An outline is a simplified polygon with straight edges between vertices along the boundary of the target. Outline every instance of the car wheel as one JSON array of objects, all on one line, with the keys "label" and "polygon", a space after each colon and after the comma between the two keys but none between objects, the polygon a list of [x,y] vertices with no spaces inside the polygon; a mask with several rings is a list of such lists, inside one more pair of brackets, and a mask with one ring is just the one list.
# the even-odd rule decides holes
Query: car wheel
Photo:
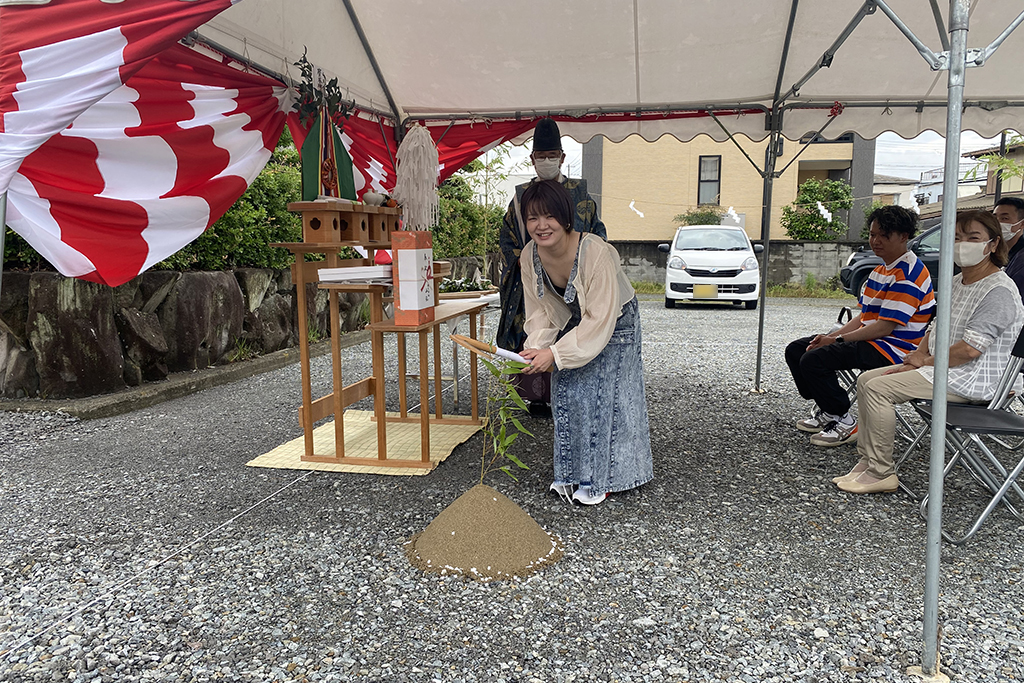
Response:
[{"label": "car wheel", "polygon": [[866,273],[860,280],[857,284],[854,289],[858,300],[858,302],[862,299],[865,291],[869,273]]},{"label": "car wheel", "polygon": [[667,297],[665,299],[665,308],[670,309],[676,308],[675,307],[675,300]]},{"label": "car wheel", "polygon": [[753,310],[757,308],[758,301],[756,299],[754,300],[744,302],[746,310]]}]

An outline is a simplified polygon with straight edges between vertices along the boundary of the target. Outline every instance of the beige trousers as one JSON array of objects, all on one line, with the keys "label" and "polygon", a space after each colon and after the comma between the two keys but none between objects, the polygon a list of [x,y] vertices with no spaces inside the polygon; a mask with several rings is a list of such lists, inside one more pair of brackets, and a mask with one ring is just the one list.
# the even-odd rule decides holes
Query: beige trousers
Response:
[{"label": "beige trousers", "polygon": [[[860,375],[857,384],[857,397],[859,422],[857,447],[861,463],[866,463],[868,473],[875,478],[882,479],[895,473],[893,455],[896,423],[895,406],[917,398],[930,400],[933,396],[933,384],[916,370],[883,375],[892,366],[868,370]],[[947,392],[947,401],[957,403],[969,403],[968,399]]]}]

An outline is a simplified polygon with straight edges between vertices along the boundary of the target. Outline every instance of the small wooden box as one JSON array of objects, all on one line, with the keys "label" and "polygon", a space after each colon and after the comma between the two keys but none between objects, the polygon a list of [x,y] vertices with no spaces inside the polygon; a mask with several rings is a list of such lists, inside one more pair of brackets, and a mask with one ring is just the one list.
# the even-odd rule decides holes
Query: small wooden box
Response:
[{"label": "small wooden box", "polygon": [[361,244],[370,241],[370,216],[364,209],[375,207],[366,207],[355,205],[352,211],[342,214],[341,218],[342,222],[342,240],[359,242]]},{"label": "small wooden box", "polygon": [[303,241],[310,243],[335,243],[343,240],[342,231],[343,222],[340,211],[325,208],[321,210],[308,210],[302,211],[303,232]]}]

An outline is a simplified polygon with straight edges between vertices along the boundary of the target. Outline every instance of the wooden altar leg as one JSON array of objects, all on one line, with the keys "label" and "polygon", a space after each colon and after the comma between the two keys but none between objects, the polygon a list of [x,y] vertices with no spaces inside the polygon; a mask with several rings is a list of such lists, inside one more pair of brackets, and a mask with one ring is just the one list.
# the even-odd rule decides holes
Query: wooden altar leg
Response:
[{"label": "wooden altar leg", "polygon": [[404,333],[398,332],[396,335],[397,339],[398,355],[399,398],[400,417],[404,418],[408,416],[407,403],[407,374],[406,351],[406,338]]},{"label": "wooden altar leg", "polygon": [[333,378],[333,401],[334,417],[335,457],[339,458],[344,457],[345,446],[344,433],[344,405],[343,401],[344,387],[342,379],[341,349],[340,338],[341,337],[339,304],[337,291],[331,290],[329,294],[329,303],[331,326],[331,347]]},{"label": "wooden altar leg", "polygon": [[433,329],[434,357],[434,368],[433,372],[435,389],[434,393],[435,413],[437,418],[441,419],[443,415],[442,384],[442,369],[440,343],[440,324],[434,324]]},{"label": "wooden altar leg", "polygon": [[430,419],[429,403],[428,364],[428,331],[419,332],[419,363],[420,397],[421,447],[421,462],[430,463],[429,419]]},{"label": "wooden altar leg", "polygon": [[374,383],[374,412],[377,425],[377,456],[379,460],[387,460],[387,441],[386,432],[387,428],[384,373],[384,336],[382,332],[374,331],[371,336]]},{"label": "wooden altar leg", "polygon": [[304,435],[304,452],[307,457],[312,457],[314,453],[313,444],[313,431],[312,400],[308,329],[308,318],[306,296],[306,285],[303,264],[303,254],[299,253],[295,256],[296,260],[292,267],[293,279],[296,289],[297,316],[301,382],[302,406],[301,419]]},{"label": "wooden altar leg", "polygon": [[[470,353],[468,360],[470,364],[471,400],[471,417],[473,421],[479,421],[478,394],[478,366],[476,354]],[[477,339],[477,318],[476,314],[469,314],[469,326],[470,338]]]}]

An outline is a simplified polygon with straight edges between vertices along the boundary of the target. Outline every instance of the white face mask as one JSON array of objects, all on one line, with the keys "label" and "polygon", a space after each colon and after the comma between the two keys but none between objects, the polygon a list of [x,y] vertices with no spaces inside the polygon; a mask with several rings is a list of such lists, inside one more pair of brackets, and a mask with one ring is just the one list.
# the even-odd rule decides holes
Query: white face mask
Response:
[{"label": "white face mask", "polygon": [[954,249],[953,260],[956,265],[962,268],[975,266],[982,262],[987,256],[984,251],[985,247],[991,240],[984,242],[958,242],[954,244]]},{"label": "white face mask", "polygon": [[1000,223],[1003,239],[1006,241],[1011,241],[1020,231],[1020,229],[1014,230],[1015,227],[1019,225],[1024,221],[1019,221],[1016,223]]},{"label": "white face mask", "polygon": [[560,170],[561,160],[560,158],[544,159],[544,158],[534,160],[534,165],[537,176],[542,180],[551,180],[557,178]]}]

